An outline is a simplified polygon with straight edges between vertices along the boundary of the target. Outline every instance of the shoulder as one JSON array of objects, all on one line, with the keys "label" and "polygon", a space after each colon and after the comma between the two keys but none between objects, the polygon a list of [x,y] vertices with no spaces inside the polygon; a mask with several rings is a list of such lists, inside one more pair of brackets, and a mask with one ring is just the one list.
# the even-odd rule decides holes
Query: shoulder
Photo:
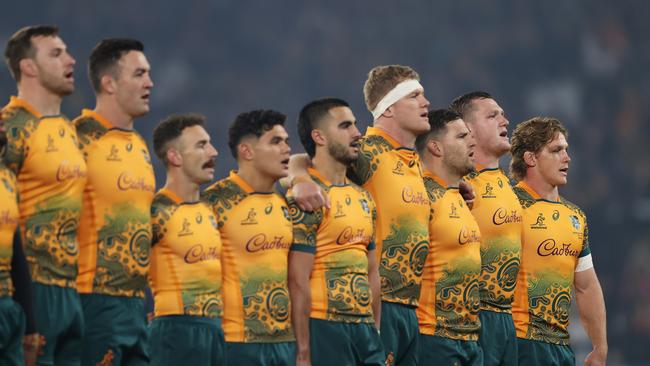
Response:
[{"label": "shoulder", "polygon": [[214,205],[221,204],[225,206],[233,205],[244,199],[247,195],[240,186],[227,177],[215,183],[202,192],[201,198],[210,205]]},{"label": "shoulder", "polygon": [[73,121],[77,134],[82,144],[86,144],[93,140],[97,140],[107,132],[107,128],[93,118],[80,116]]},{"label": "shoulder", "polygon": [[360,145],[362,149],[367,152],[373,152],[373,156],[387,151],[393,150],[394,148],[387,139],[381,136],[377,135],[368,135],[363,137],[360,141]]},{"label": "shoulder", "polygon": [[586,222],[586,215],[582,209],[580,207],[568,200],[563,197],[560,197],[560,202],[566,207],[577,215],[584,219]]},{"label": "shoulder", "polygon": [[522,188],[514,185],[513,190],[519,201],[522,208],[527,208],[533,205],[536,201],[536,200],[529,192]]},{"label": "shoulder", "polygon": [[447,190],[446,188],[437,182],[437,181],[430,177],[425,176],[423,179],[426,190],[430,200],[434,202],[438,200],[443,197]]},{"label": "shoulder", "polygon": [[168,212],[178,206],[171,198],[164,194],[158,193],[154,196],[151,206],[151,212],[152,216],[160,214],[164,212]]}]

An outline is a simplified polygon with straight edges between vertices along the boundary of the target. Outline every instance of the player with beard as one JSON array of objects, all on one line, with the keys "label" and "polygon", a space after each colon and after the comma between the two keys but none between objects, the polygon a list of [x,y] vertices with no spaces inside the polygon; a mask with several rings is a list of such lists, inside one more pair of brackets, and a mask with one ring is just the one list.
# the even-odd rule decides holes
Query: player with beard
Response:
[{"label": "player with beard", "polygon": [[313,181],[319,184],[334,206],[330,209],[322,208],[311,212],[301,210],[288,193],[288,199],[294,224],[294,238],[289,259],[289,285],[292,309],[292,321],[297,343],[297,365],[384,365],[385,356],[378,332],[380,313],[380,285],[377,256],[374,241],[374,223],[376,216],[374,202],[367,191],[346,179],[346,168],[358,158],[360,134],[356,126],[356,120],[346,101],[333,98],[324,98],[309,103],[301,110],[298,121],[298,130],[302,144],[312,160],[314,166],[308,170]]},{"label": "player with beard", "polygon": [[200,200],[199,185],[213,181],[217,152],[210,142],[210,138],[203,126],[205,117],[197,115],[181,115],[167,118],[156,127],[153,136],[155,153],[167,168],[167,179],[165,185],[156,195],[151,209],[153,233],[150,276],[155,302],[155,317],[151,325],[151,365],[197,365],[220,366],[225,364],[225,344],[221,325],[222,305],[221,287],[222,281],[221,263],[222,257],[222,247],[216,218],[207,204]]},{"label": "player with beard", "polygon": [[460,114],[470,129],[476,141],[475,154],[475,171],[463,178],[472,185],[476,194],[472,208],[472,213],[478,222],[482,235],[481,252],[482,269],[480,283],[481,311],[479,316],[481,321],[481,334],[478,339],[484,354],[484,362],[486,366],[517,365],[517,348],[516,335],[512,315],[512,304],[515,286],[520,263],[522,210],[506,175],[499,167],[499,159],[509,152],[510,144],[507,130],[509,123],[503,110],[491,95],[485,92],[477,91],[460,96],[452,102],[451,109]]},{"label": "player with beard", "polygon": [[58,35],[58,29],[53,26],[29,26],[18,31],[9,39],[5,52],[5,58],[12,75],[17,83],[18,93],[1,112],[5,121],[8,138],[4,161],[16,176],[19,201],[19,226],[33,284],[32,289],[36,330],[44,336],[44,345],[37,360],[41,364],[79,364],[84,330],[82,309],[76,288],[78,251],[77,234],[86,175],[86,165],[78,144],[76,132],[69,120],[60,113],[61,99],[74,90],[73,72],[75,61],[68,52],[65,44]]},{"label": "player with beard", "polygon": [[96,94],[95,110],[84,109],[74,122],[88,169],[88,179],[84,191],[84,197],[78,237],[80,249],[77,284],[83,306],[86,331],[83,344],[82,365],[93,365],[109,359],[116,364],[148,364],[147,325],[143,301],[148,270],[151,237],[150,210],[155,190],[155,176],[146,142],[133,128],[134,120],[149,112],[149,97],[153,84],[150,77],[150,67],[143,52],[144,48],[140,41],[129,39],[107,39],[100,42],[91,53],[88,66],[89,78]]},{"label": "player with beard", "polygon": [[[376,66],[371,70],[364,85],[365,102],[374,119],[374,125],[368,128],[365,135],[360,141],[360,151],[358,159],[348,168],[348,177],[355,183],[369,191],[377,207],[375,241],[380,261],[379,271],[381,279],[381,335],[386,355],[386,365],[412,365],[417,363],[418,347],[418,329],[415,309],[418,305],[422,271],[429,247],[427,223],[429,219],[429,202],[421,174],[419,157],[414,148],[416,136],[429,131],[427,112],[429,103],[419,82],[419,75],[410,67],[398,65]],[[310,163],[309,156],[303,155],[292,159],[293,191],[296,201],[303,210],[308,211],[319,208],[325,203],[319,186],[305,172]]]},{"label": "player with beard", "polygon": [[586,216],[582,210],[559,195],[559,187],[566,185],[570,159],[568,152],[567,131],[558,119],[537,117],[518,124],[513,133],[512,138],[510,174],[518,182],[514,189],[523,207],[522,240],[522,259],[513,302],[513,314],[517,335],[519,365],[548,365],[567,366],[575,364],[575,357],[569,343],[569,322],[572,297],[574,293],[582,323],[593,345],[593,350],[586,357],[583,365],[592,366],[605,365],[608,348],[606,334],[605,307],[602,290],[594,269],[589,242]]},{"label": "player with beard", "polygon": [[474,140],[460,115],[450,110],[442,109],[429,112],[430,132],[417,137],[416,145],[424,166],[424,179],[431,203],[431,217],[429,225],[430,251],[425,264],[419,306],[417,310],[420,333],[420,349],[419,362],[428,365],[483,365],[483,353],[477,342],[479,334],[480,324],[478,317],[479,307],[479,278],[481,267],[480,252],[481,234],[477,223],[460,193],[458,188],[461,178],[473,170]]},{"label": "player with beard", "polygon": [[217,182],[204,191],[203,198],[211,205],[217,219],[223,245],[223,295],[224,303],[223,326],[227,348],[227,361],[235,365],[267,366],[295,365],[295,340],[290,323],[290,310],[287,280],[287,268],[289,249],[293,241],[292,224],[286,200],[274,190],[276,181],[287,175],[290,150],[287,133],[284,127],[285,115],[272,110],[255,110],[238,115],[229,129],[228,143],[239,169],[231,172],[228,177]]}]

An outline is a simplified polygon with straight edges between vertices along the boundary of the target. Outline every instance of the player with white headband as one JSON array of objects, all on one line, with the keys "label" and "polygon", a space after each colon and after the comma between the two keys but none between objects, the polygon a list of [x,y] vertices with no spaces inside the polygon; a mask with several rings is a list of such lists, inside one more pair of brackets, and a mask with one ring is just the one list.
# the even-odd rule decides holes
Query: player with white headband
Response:
[{"label": "player with white headband", "polygon": [[[424,90],[419,81],[419,75],[410,67],[398,65],[377,66],[370,71],[364,86],[364,95],[367,108],[373,114],[374,120],[373,126],[368,128],[364,137],[352,147],[359,149],[359,157],[348,169],[349,178],[370,192],[377,206],[377,218],[375,240],[380,258],[381,296],[382,300],[380,329],[382,341],[385,348],[387,365],[415,365],[417,361],[418,324],[415,312],[419,298],[422,272],[429,248],[428,229],[427,225],[430,214],[428,198],[421,174],[419,157],[414,148],[416,136],[429,131],[428,112],[429,101],[424,97]],[[329,205],[306,173],[309,159],[306,155],[293,157],[290,166],[294,196],[301,209],[308,211]]]}]

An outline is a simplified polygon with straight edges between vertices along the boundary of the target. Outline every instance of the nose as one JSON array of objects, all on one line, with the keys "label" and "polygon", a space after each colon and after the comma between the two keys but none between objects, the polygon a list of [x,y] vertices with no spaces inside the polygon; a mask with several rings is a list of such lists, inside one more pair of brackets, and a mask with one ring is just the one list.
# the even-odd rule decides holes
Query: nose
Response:
[{"label": "nose", "polygon": [[209,154],[211,158],[216,158],[218,155],[218,151],[211,143],[209,146]]},{"label": "nose", "polygon": [[77,64],[76,63],[76,60],[74,58],[70,53],[66,52],[66,54],[68,58],[68,64],[73,65]]},{"label": "nose", "polygon": [[361,134],[357,126],[355,125],[351,128],[353,128],[352,133],[352,135],[355,141],[361,137]]},{"label": "nose", "polygon": [[148,89],[151,89],[154,85],[154,84],[151,78],[150,74],[147,73],[145,80],[145,84],[144,87]]},{"label": "nose", "polygon": [[508,126],[509,124],[509,120],[505,117],[506,116],[502,114],[500,115],[501,117],[501,124],[505,126]]},{"label": "nose", "polygon": [[422,105],[423,107],[428,108],[430,104],[429,100],[423,95],[425,94],[421,94],[422,101]]}]

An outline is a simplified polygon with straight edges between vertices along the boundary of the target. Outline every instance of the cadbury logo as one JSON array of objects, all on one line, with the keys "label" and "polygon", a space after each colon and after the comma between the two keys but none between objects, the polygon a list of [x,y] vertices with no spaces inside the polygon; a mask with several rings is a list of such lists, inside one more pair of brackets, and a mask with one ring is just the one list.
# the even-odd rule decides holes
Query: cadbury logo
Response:
[{"label": "cadbury logo", "polygon": [[277,249],[288,249],[290,246],[290,242],[285,243],[283,240],[285,238],[282,236],[274,236],[272,239],[268,240],[266,234],[260,233],[250,238],[247,242],[245,247],[247,251],[252,253],[260,251],[270,250]]},{"label": "cadbury logo", "polygon": [[357,229],[356,232],[350,227],[346,227],[337,237],[336,242],[338,245],[342,245],[346,244],[363,242],[368,243],[371,239],[369,235],[365,235],[364,229]]},{"label": "cadbury logo", "polygon": [[402,198],[405,203],[408,203],[422,205],[429,205],[429,200],[425,196],[423,192],[415,192],[411,186],[405,186],[402,191]]},{"label": "cadbury logo", "polygon": [[572,256],[576,257],[580,254],[578,250],[574,250],[570,248],[570,244],[564,244],[558,245],[554,239],[546,239],[540,243],[538,247],[537,252],[540,256]]},{"label": "cadbury logo", "polygon": [[57,170],[56,177],[57,181],[61,182],[69,179],[73,179],[86,177],[86,172],[82,169],[80,165],[72,165],[67,161],[62,161]]},{"label": "cadbury logo", "polygon": [[206,248],[201,244],[196,244],[189,249],[186,253],[184,257],[184,261],[189,264],[201,262],[209,260],[218,260],[219,258],[218,251],[216,247],[210,247]]},{"label": "cadbury logo", "polygon": [[470,243],[480,243],[480,236],[477,230],[468,230],[464,225],[459,233],[458,240],[458,241],[460,245],[464,245]]},{"label": "cadbury logo", "polygon": [[153,192],[155,191],[155,186],[146,183],[145,178],[141,177],[133,177],[129,172],[124,172],[119,175],[117,182],[117,188],[123,191],[132,190],[137,190]]},{"label": "cadbury logo", "polygon": [[493,215],[493,222],[495,225],[499,225],[513,223],[518,223],[522,222],[522,216],[517,214],[517,210],[512,210],[509,214],[506,209],[502,208],[498,208]]}]

